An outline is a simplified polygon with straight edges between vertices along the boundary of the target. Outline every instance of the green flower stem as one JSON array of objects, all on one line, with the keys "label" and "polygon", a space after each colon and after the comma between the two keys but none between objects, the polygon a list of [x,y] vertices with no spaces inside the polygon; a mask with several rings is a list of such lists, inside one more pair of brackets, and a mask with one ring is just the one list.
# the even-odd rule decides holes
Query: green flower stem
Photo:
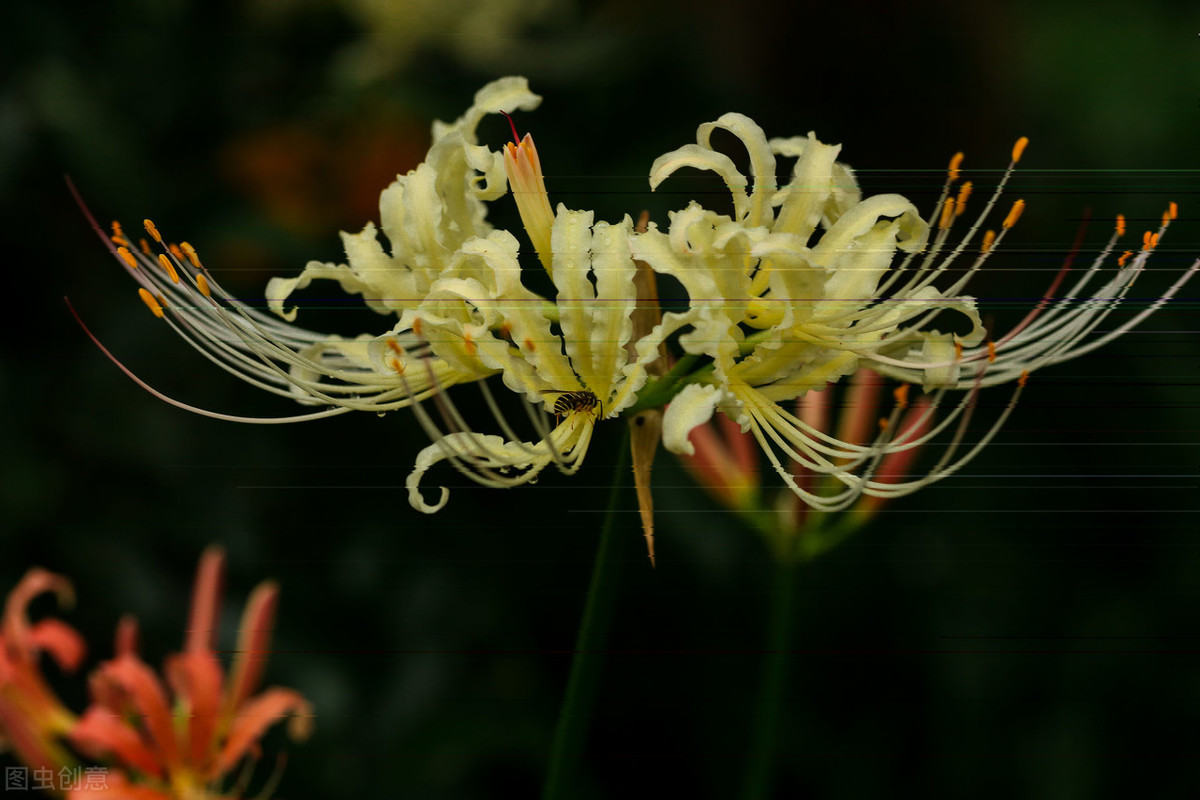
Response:
[{"label": "green flower stem", "polygon": [[781,713],[784,706],[788,670],[792,659],[790,651],[796,615],[795,608],[796,586],[800,563],[797,559],[780,556],[775,559],[768,623],[768,641],[762,664],[759,691],[755,706],[753,724],[741,796],[743,800],[764,800],[772,795],[778,746],[777,741]]},{"label": "green flower stem", "polygon": [[628,530],[616,535],[618,511],[629,484],[631,473],[629,435],[627,425],[621,440],[608,508],[604,521],[582,618],[578,632],[564,699],[561,707],[551,748],[548,771],[542,794],[543,800],[554,800],[577,796],[573,789],[599,682],[607,636],[614,610],[622,556],[626,549]]}]

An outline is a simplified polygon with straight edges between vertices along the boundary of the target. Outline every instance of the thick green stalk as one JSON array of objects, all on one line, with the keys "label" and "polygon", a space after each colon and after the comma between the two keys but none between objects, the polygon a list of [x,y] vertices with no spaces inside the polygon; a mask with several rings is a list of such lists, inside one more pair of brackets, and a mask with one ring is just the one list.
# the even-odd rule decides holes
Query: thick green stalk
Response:
[{"label": "thick green stalk", "polygon": [[547,775],[542,794],[543,800],[556,800],[577,796],[572,790],[578,777],[578,767],[590,720],[602,666],[607,636],[614,610],[620,567],[630,531],[617,532],[618,509],[626,492],[631,474],[629,436],[627,428],[620,444],[609,503],[603,525],[582,619],[579,627],[566,690],[552,744]]},{"label": "thick green stalk", "polygon": [[741,796],[743,800],[763,800],[771,796],[778,753],[778,734],[781,714],[786,701],[787,674],[791,663],[792,636],[795,623],[795,607],[797,575],[801,566],[797,559],[780,555],[775,558],[768,623],[768,641],[761,668],[760,681]]}]

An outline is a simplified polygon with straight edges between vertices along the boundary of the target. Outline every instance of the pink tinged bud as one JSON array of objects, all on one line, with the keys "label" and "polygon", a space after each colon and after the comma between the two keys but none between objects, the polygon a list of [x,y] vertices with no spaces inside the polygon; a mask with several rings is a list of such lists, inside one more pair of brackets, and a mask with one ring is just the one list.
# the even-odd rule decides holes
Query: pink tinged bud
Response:
[{"label": "pink tinged bud", "polygon": [[853,375],[840,412],[836,437],[842,441],[852,444],[866,444],[873,440],[877,426],[877,412],[881,390],[884,382],[881,376],[870,370],[861,368]]},{"label": "pink tinged bud", "polygon": [[[749,436],[742,433],[736,424],[720,415],[717,422],[698,426],[690,432],[689,439],[695,450],[694,455],[682,458],[684,465],[700,485],[727,508],[740,509],[753,506],[758,487],[757,453],[744,447]],[[717,434],[718,425],[728,430],[732,425],[732,434],[724,437]]]},{"label": "pink tinged bud", "polygon": [[[819,431],[828,432],[830,425],[830,392],[828,387],[818,391],[809,391],[797,399],[795,405],[796,415],[802,422]],[[790,511],[791,520],[797,528],[802,527],[810,514],[810,507],[791,492],[783,494],[784,512]],[[790,463],[790,470],[797,487],[810,492],[815,490],[814,474],[793,459]]]},{"label": "pink tinged bud", "polygon": [[754,485],[758,485],[757,478],[760,464],[757,444],[750,434],[743,433],[739,424],[724,414],[717,414],[717,424],[720,430],[739,471]]},{"label": "pink tinged bud", "polygon": [[[934,415],[928,413],[931,403],[930,398],[922,396],[906,412],[900,425],[898,434],[892,441],[901,444],[918,439],[931,429]],[[922,448],[918,446],[901,451],[891,453],[882,458],[873,479],[881,483],[893,484],[905,481]],[[864,495],[854,508],[857,513],[868,516],[873,514],[883,507],[889,498]]]},{"label": "pink tinged bud", "polygon": [[509,182],[509,186],[528,236],[547,273],[552,271],[551,233],[554,221],[554,213],[548,197],[538,155],[530,133],[518,143],[510,143],[505,146],[504,153],[505,167]]}]

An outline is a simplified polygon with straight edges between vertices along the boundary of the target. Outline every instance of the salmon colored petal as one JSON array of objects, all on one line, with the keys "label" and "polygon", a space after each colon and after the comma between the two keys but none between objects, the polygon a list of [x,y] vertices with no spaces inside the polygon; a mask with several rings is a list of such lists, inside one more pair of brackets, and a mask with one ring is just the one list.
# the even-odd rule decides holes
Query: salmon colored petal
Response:
[{"label": "salmon colored petal", "polygon": [[16,753],[20,762],[27,766],[38,768],[56,768],[61,765],[61,761],[55,758],[47,744],[33,727],[27,713],[0,690],[0,730],[4,734],[0,741]]},{"label": "salmon colored petal", "polygon": [[202,555],[197,571],[193,592],[189,623],[185,639],[185,651],[214,650],[224,570],[224,549],[214,545],[207,548]]},{"label": "salmon colored petal", "polygon": [[216,734],[222,694],[223,673],[214,653],[196,651],[174,656],[166,662],[165,672],[177,698],[185,704],[185,711],[188,715],[188,748],[191,765],[198,773],[205,773],[216,754]]},{"label": "salmon colored petal", "polygon": [[294,738],[306,738],[312,730],[312,710],[310,705],[298,692],[273,687],[241,706],[233,719],[229,734],[213,775],[214,779],[227,772],[241,760],[269,727],[289,713],[293,716],[289,727],[289,734]]},{"label": "salmon colored petal", "polygon": [[268,658],[275,613],[279,596],[279,586],[273,581],[266,581],[258,586],[252,594],[244,611],[238,636],[237,650],[231,670],[231,679],[224,715],[229,716],[257,690]]},{"label": "salmon colored petal", "polygon": [[60,605],[68,607],[73,604],[74,596],[71,584],[64,578],[40,568],[34,568],[29,570],[8,596],[0,629],[0,634],[8,646],[28,650],[29,625],[27,615],[27,608],[32,599],[40,594],[51,591],[57,594]]},{"label": "salmon colored petal", "polygon": [[68,791],[66,796],[67,800],[177,800],[171,794],[148,787],[131,784],[120,771],[110,770],[105,775],[105,788],[97,788],[91,789],[82,787]]},{"label": "salmon colored petal", "polygon": [[173,730],[173,722],[164,688],[150,668],[133,655],[125,655],[101,665],[98,672],[110,679],[123,691],[143,723],[160,755],[160,761],[171,771],[178,763],[178,752],[176,739]]},{"label": "salmon colored petal", "polygon": [[31,649],[49,653],[64,671],[71,672],[78,668],[85,655],[86,647],[84,640],[73,628],[56,619],[45,619],[29,628],[27,641]]},{"label": "salmon colored petal", "polygon": [[138,649],[139,631],[137,620],[131,615],[123,615],[118,623],[114,638],[114,652],[116,656],[129,655],[136,655]]},{"label": "salmon colored petal", "polygon": [[80,719],[69,735],[70,741],[84,753],[95,758],[101,759],[111,756],[138,772],[161,779],[164,775],[163,767],[156,756],[146,744],[137,730],[122,720],[118,715],[107,709],[93,706]]}]

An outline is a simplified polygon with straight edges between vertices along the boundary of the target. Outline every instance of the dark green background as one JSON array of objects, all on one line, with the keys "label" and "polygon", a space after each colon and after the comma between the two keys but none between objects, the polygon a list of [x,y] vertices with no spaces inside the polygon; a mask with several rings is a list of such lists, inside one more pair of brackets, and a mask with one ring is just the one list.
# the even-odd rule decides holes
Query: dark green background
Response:
[{"label": "dark green background", "polygon": [[[190,240],[233,292],[254,298],[271,274],[294,274],[308,259],[339,260],[338,229],[358,230],[390,177],[421,159],[431,118],[454,119],[482,84],[503,74],[524,73],[546,102],[516,122],[536,135],[552,196],[610,219],[649,207],[660,223],[694,185],[682,177],[650,196],[645,177],[655,156],[693,140],[696,126],[732,109],[751,115],[772,137],[816,133],[842,150],[868,192],[903,191],[925,207],[951,153],[966,150],[965,178],[993,180],[1017,135],[1033,139],[1010,196],[1028,200],[1025,218],[973,289],[1001,326],[1018,315],[1004,300],[1039,297],[1091,208],[1085,249],[1096,250],[1120,211],[1140,233],[1175,199],[1183,213],[1132,296],[1153,298],[1200,253],[1200,16],[1192,3],[822,4],[819,10],[676,0],[648,10],[629,0],[552,11],[481,59],[461,37],[420,46],[374,80],[351,80],[339,66],[349,45],[390,46],[331,3],[244,5],[178,2],[20,3],[7,10],[0,59],[0,212],[4,221],[5,327],[0,375],[0,588],[37,563],[72,577],[80,603],[63,617],[87,634],[93,660],[108,657],[115,619],[131,611],[144,623],[143,654],[154,664],[181,643],[192,569],[206,543],[222,542],[231,558],[225,628],[230,643],[241,601],[260,578],[279,578],[284,592],[268,681],[302,690],[317,706],[316,736],[299,746],[274,733],[267,748],[292,753],[279,795],[305,797],[530,798],[541,778],[611,476],[617,423],[607,423],[581,474],[507,492],[470,486],[448,471],[435,477],[453,488],[449,508],[430,518],[411,511],[401,484],[424,438],[407,414],[349,416],[295,427],[246,427],[190,416],[141,393],[87,342],[61,300],[65,294],[112,351],[154,385],[192,403],[232,413],[288,414],[294,410],[210,367],[152,318],[72,205],[61,175],[72,175],[100,220],[153,218],[169,238]],[[792,691],[786,707],[779,796],[1168,797],[1196,792],[1200,675],[1196,294],[1195,289],[1132,336],[1084,360],[1039,372],[1003,434],[961,475],[894,504],[871,528],[803,573]],[[737,785],[762,645],[770,563],[764,547],[662,456],[655,474],[660,568],[648,570],[629,497],[627,565],[586,766],[593,796],[731,797]],[[348,333],[383,328],[370,312],[312,313],[309,323]],[[504,123],[490,120],[481,132],[494,147],[506,139]],[[1001,388],[987,395],[984,418],[1008,397]],[[82,680],[63,690],[82,709]],[[266,172],[248,178],[245,152]]]}]

